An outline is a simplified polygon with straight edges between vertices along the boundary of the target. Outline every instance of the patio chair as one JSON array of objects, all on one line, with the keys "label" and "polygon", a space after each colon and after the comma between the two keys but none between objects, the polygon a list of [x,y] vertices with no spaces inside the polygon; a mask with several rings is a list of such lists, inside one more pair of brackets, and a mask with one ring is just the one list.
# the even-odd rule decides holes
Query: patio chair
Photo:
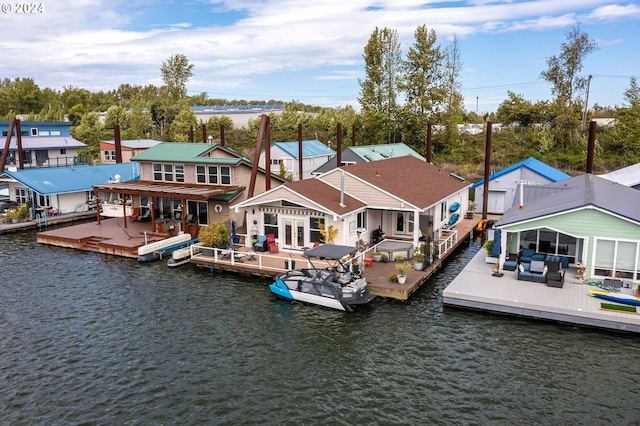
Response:
[{"label": "patio chair", "polygon": [[279,252],[277,244],[275,241],[275,234],[268,234],[267,237],[267,241],[268,247],[270,252],[274,253],[278,253]]},{"label": "patio chair", "polygon": [[267,236],[265,235],[259,235],[257,241],[253,246],[253,250],[257,252],[260,251],[260,252],[264,252],[268,251],[269,247],[267,241]]}]

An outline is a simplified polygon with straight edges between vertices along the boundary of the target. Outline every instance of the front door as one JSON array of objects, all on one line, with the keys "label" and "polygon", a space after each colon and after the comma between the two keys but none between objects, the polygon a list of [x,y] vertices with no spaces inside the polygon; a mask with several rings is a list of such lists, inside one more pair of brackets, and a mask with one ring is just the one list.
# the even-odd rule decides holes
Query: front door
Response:
[{"label": "front door", "polygon": [[284,219],[284,248],[298,249],[302,249],[304,246],[304,221],[299,219]]}]

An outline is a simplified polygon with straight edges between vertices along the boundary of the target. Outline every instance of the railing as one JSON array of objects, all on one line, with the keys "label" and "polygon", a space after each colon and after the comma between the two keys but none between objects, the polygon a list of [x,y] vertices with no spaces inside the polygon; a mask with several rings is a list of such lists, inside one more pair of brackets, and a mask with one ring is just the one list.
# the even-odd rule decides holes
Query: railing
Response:
[{"label": "railing", "polygon": [[438,259],[442,258],[443,255],[454,247],[458,240],[458,234],[457,230],[444,230],[444,229],[440,231],[440,237],[437,244],[438,249],[437,254]]}]

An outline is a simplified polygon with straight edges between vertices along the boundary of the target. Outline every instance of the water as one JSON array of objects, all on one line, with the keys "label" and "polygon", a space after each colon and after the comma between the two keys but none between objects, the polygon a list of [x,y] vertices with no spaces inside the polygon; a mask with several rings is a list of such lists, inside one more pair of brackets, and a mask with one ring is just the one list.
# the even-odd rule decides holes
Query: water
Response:
[{"label": "water", "polygon": [[0,423],[9,425],[34,424],[58,425],[75,424],[205,424],[210,425],[267,424],[392,425],[511,424],[640,424],[640,337],[444,307],[440,293],[480,246],[475,242],[459,251],[446,267],[407,303],[379,299],[359,313],[350,314],[275,300],[269,293],[266,280],[213,272],[190,265],[169,269],[164,263],[140,264],[132,260],[36,244],[34,233],[0,235],[0,261],[4,268],[0,294]]}]

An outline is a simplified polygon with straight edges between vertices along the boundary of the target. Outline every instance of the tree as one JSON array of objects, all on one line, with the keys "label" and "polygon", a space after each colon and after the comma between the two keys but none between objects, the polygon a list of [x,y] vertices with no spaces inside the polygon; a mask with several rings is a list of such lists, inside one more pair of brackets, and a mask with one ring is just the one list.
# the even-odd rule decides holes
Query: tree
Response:
[{"label": "tree", "polygon": [[117,105],[113,105],[107,109],[105,118],[104,127],[107,129],[114,129],[115,125],[119,125],[123,131],[129,124],[129,120],[128,113],[127,109]]},{"label": "tree", "polygon": [[358,80],[361,87],[359,101],[363,115],[364,131],[370,143],[389,142],[395,142],[396,136],[395,132],[398,116],[398,108],[397,99],[401,74],[401,66],[402,62],[400,46],[397,31],[385,28],[381,30],[376,27],[365,47],[363,56],[365,63],[365,80]]},{"label": "tree", "polygon": [[176,116],[174,120],[172,121],[168,135],[169,140],[173,142],[188,142],[190,137],[190,132],[191,126],[197,126],[197,119],[194,112],[188,107],[183,107]]},{"label": "tree", "polygon": [[32,78],[17,78],[12,81],[6,77],[0,84],[0,114],[3,115],[12,112],[12,115],[21,114],[28,114],[32,112],[40,112],[43,107],[42,100],[42,92]]},{"label": "tree", "polygon": [[613,140],[616,140],[617,144],[621,145],[624,157],[628,161],[632,164],[640,162],[640,89],[636,77],[631,77],[630,82],[630,86],[624,93],[624,97],[629,105],[617,108],[616,115],[618,122],[613,133]]},{"label": "tree", "polygon": [[442,110],[446,95],[444,84],[444,75],[443,62],[445,57],[439,46],[436,46],[437,36],[434,30],[429,31],[426,26],[422,25],[414,32],[415,42],[408,50],[406,59],[403,63],[404,78],[398,87],[406,94],[406,103],[402,121],[404,126],[403,140],[407,143],[412,143],[419,146],[426,138],[426,130],[428,122],[432,120],[435,114]]},{"label": "tree", "polygon": [[594,40],[590,40],[587,33],[583,32],[580,24],[576,23],[566,31],[566,42],[561,44],[561,53],[557,56],[553,56],[547,59],[547,70],[540,73],[541,77],[550,83],[552,93],[555,97],[554,102],[558,110],[554,126],[560,131],[560,136],[570,143],[574,143],[578,139],[577,134],[580,114],[576,118],[574,104],[579,95],[586,87],[588,77],[578,75],[582,71],[584,58],[597,49],[597,44]]},{"label": "tree", "polygon": [[[441,122],[444,126],[444,133],[442,143],[449,146],[453,145],[456,141],[458,136],[458,130],[457,125],[462,112],[463,97],[461,93],[461,86],[458,80],[463,66],[458,40],[455,35],[454,38],[445,50],[444,69],[444,85],[446,93],[444,110],[441,115]],[[442,144],[435,143],[434,146],[436,150],[445,148]]]},{"label": "tree", "polygon": [[161,68],[162,79],[167,87],[169,96],[173,101],[177,101],[186,97],[187,92],[186,88],[186,84],[193,75],[193,71],[194,65],[189,63],[189,61],[185,55],[181,54],[175,54],[165,61],[163,61]]}]

